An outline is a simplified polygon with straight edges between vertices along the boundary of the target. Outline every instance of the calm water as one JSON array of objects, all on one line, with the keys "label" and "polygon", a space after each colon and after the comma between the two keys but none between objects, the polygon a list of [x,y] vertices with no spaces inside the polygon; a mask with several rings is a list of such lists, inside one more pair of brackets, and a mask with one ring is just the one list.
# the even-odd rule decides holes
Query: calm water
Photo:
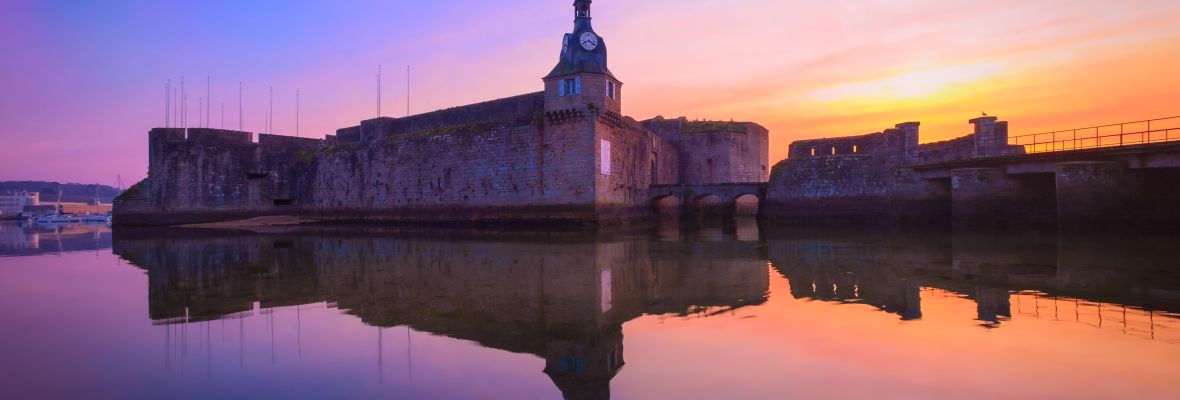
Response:
[{"label": "calm water", "polygon": [[745,222],[710,228],[665,227],[652,232],[617,234],[367,230],[345,227],[266,234],[161,230],[111,232],[104,226],[23,228],[9,223],[0,229],[0,398],[459,398],[556,399],[1001,398],[1180,398],[1180,270],[1177,265],[1180,239],[1151,237],[1113,238],[876,232],[870,229],[770,230]]}]

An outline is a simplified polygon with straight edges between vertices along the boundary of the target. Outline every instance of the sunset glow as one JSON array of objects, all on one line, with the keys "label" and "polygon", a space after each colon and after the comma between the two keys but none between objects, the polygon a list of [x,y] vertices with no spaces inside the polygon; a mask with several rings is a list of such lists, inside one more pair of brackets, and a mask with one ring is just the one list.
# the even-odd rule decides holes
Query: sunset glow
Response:
[{"label": "sunset glow", "polygon": [[[1172,1],[885,1],[621,1],[595,1],[595,27],[610,45],[612,70],[625,84],[624,113],[640,120],[656,116],[757,121],[771,130],[770,162],[785,158],[788,143],[798,139],[871,133],[905,121],[922,121],[922,142],[950,139],[970,132],[967,120],[986,112],[1011,122],[1012,135],[1180,115],[1180,2]],[[300,135],[319,137],[376,115],[376,65],[385,66],[383,115],[402,116],[406,109],[405,66],[411,65],[410,112],[416,113],[541,90],[540,79],[556,62],[562,35],[570,26],[570,1],[498,1],[255,3],[212,1],[184,3],[133,1],[91,3],[17,0],[0,13],[0,138],[20,146],[0,146],[1,178],[113,183],[117,174],[129,185],[146,172],[146,131],[164,124],[163,83],[186,76],[192,122],[208,76],[213,85],[209,126],[222,127],[221,104],[225,107],[224,127],[238,128],[237,85],[244,83],[243,128],[252,132],[263,130],[268,87],[275,86],[275,131],[295,136],[295,90],[301,90]]]}]

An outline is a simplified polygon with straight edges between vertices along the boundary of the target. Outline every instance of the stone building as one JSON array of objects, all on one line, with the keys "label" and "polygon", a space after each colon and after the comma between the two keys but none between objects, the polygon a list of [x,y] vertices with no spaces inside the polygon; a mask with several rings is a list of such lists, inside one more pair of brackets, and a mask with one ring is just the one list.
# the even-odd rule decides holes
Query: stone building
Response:
[{"label": "stone building", "polygon": [[15,192],[0,194],[0,214],[20,214],[26,206],[36,206],[40,205],[40,194],[35,192]]},{"label": "stone building", "polygon": [[993,116],[984,116],[968,121],[974,128],[972,133],[947,141],[919,144],[920,122],[905,122],[880,132],[864,135],[794,141],[790,144],[787,158],[773,168],[762,216],[768,219],[791,223],[927,223],[943,221],[950,217],[950,179],[935,180],[925,179],[914,172],[913,166],[919,164],[968,160],[974,158],[1024,154],[1023,147],[1008,145],[1008,123]]},{"label": "stone building", "polygon": [[573,31],[564,35],[558,63],[543,79],[543,91],[401,118],[382,117],[363,121],[320,140],[260,134],[256,143],[252,133],[210,129],[155,128],[149,134],[149,176],[116,200],[114,223],[121,225],[163,225],[224,220],[276,214],[298,214],[322,219],[445,222],[557,222],[598,225],[653,217],[649,186],[689,183],[766,182],[767,173],[767,130],[756,124],[656,119],[641,123],[623,114],[623,83],[608,69],[606,41],[591,26],[590,0],[577,0]]}]

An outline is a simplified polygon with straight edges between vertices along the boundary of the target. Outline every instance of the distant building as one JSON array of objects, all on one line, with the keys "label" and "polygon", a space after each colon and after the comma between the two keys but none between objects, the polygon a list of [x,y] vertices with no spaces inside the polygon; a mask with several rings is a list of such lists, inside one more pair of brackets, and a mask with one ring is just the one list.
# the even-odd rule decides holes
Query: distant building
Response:
[{"label": "distant building", "polygon": [[0,251],[6,251],[36,249],[39,247],[39,234],[34,232],[26,232],[24,228],[17,224],[8,223],[10,224],[0,224]]},{"label": "distant building", "polygon": [[[71,202],[46,202],[42,205],[53,207],[58,211],[65,214],[84,214],[88,213],[95,214],[102,214],[112,211],[112,204],[98,204]],[[53,212],[51,207],[49,212]],[[31,209],[26,209],[27,213]],[[41,211],[41,208],[36,209]]]},{"label": "distant building", "polygon": [[35,192],[14,192],[10,193],[4,193],[0,194],[0,213],[7,214],[16,214],[21,213],[26,206],[36,206],[40,205],[40,194]]}]

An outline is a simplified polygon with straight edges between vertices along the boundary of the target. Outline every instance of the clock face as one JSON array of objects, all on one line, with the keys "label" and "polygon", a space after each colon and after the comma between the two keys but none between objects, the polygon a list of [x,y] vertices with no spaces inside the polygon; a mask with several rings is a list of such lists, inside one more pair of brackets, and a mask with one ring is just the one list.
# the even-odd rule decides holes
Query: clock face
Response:
[{"label": "clock face", "polygon": [[598,47],[599,42],[599,38],[594,33],[590,32],[584,32],[579,39],[582,47],[587,50],[593,50]]}]

